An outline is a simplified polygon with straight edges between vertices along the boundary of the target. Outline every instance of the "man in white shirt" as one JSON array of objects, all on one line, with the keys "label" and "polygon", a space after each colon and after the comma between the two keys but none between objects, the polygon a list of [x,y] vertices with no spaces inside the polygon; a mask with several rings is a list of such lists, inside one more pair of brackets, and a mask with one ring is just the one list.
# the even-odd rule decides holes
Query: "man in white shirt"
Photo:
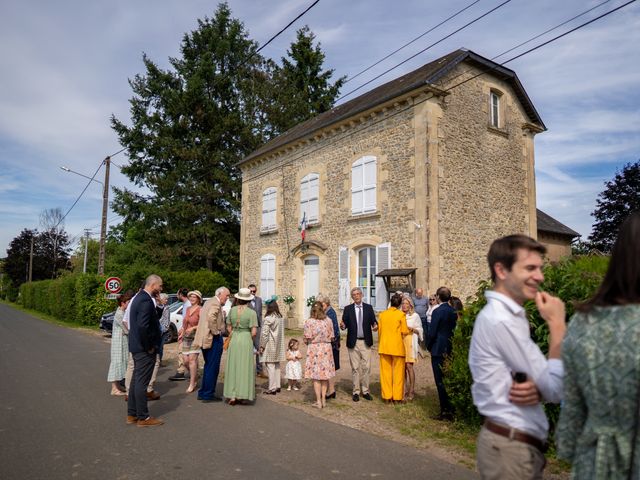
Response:
[{"label": "man in white shirt", "polygon": [[[544,454],[548,432],[548,423],[540,400],[558,403],[562,398],[563,365],[561,359],[561,343],[566,329],[564,304],[561,300],[538,289],[544,279],[542,268],[546,247],[525,235],[512,235],[495,240],[489,249],[488,258],[494,289],[485,293],[488,302],[475,320],[469,355],[469,364],[473,379],[472,392],[474,403],[485,420],[477,441],[477,459],[479,471],[482,479],[540,479],[546,462]],[[527,300],[534,300],[539,311],[549,327],[549,352],[547,360],[530,336],[530,328],[523,305]]]}]

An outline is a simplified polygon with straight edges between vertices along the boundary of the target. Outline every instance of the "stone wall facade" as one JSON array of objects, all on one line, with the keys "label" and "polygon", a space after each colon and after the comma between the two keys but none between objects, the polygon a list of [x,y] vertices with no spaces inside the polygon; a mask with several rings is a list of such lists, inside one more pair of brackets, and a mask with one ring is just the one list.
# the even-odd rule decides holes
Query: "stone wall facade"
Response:
[{"label": "stone wall facade", "polygon": [[[318,290],[329,295],[336,310],[345,300],[344,286],[356,287],[358,276],[358,252],[365,247],[380,248],[378,266],[385,260],[384,247],[390,249],[390,268],[416,268],[416,284],[431,293],[441,285],[450,285],[454,294],[464,299],[475,291],[478,281],[489,277],[485,257],[490,242],[502,234],[523,233],[535,236],[535,181],[533,177],[533,132],[522,127],[527,123],[527,116],[508,85],[486,74],[444,95],[436,96],[431,90],[414,91],[353,118],[275,153],[256,158],[242,165],[243,172],[240,283],[244,286],[254,281],[260,289],[260,258],[267,253],[275,256],[275,290],[279,297],[290,294],[298,299],[291,307],[289,326],[301,325],[304,320],[304,260],[313,254],[319,258]],[[364,155],[376,156],[376,211],[358,216],[351,213],[351,165]],[[300,181],[309,172],[320,176],[318,222],[306,231],[306,242],[302,244],[299,230],[300,214]],[[277,188],[277,230],[261,233],[262,192],[270,187]],[[500,128],[489,127],[489,93],[492,89],[501,92],[504,123]],[[347,281],[340,284],[340,251],[349,253]],[[473,75],[462,63],[448,75]]]}]

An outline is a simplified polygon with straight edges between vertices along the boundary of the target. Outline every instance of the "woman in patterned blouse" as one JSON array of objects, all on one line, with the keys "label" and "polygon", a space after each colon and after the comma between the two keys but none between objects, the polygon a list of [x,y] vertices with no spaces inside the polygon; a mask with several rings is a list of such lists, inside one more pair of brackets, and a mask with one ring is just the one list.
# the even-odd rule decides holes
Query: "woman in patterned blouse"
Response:
[{"label": "woman in patterned blouse", "polygon": [[577,312],[571,320],[563,343],[562,354],[565,369],[564,386],[564,401],[557,429],[557,447],[558,455],[572,462],[572,479],[617,479],[640,478],[640,433],[639,429],[640,381],[640,212],[634,212],[623,224],[612,252],[608,270],[601,285],[593,298],[577,308]]}]

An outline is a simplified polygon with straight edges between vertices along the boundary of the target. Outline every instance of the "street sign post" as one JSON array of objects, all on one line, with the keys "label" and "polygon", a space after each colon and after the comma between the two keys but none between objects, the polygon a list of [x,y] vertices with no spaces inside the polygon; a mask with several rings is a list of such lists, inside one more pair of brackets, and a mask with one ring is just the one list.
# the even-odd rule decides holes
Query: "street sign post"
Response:
[{"label": "street sign post", "polygon": [[106,280],[105,285],[105,289],[108,293],[113,294],[117,294],[122,288],[122,283],[120,278],[116,277],[110,277]]}]

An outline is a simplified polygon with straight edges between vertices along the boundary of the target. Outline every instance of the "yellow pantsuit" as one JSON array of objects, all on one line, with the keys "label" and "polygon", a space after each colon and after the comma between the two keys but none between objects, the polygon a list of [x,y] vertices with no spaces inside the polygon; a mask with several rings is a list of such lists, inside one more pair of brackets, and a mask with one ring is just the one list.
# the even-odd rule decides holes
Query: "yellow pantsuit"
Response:
[{"label": "yellow pantsuit", "polygon": [[379,314],[378,326],[379,346],[378,350],[380,358],[380,372],[381,392],[383,400],[402,400],[404,395],[405,361],[405,350],[403,338],[410,333],[406,323],[406,314],[393,306]]},{"label": "yellow pantsuit", "polygon": [[405,367],[405,357],[399,356],[380,354],[380,371],[381,393],[382,398],[386,400],[392,399],[398,401],[403,399],[404,391]]}]

